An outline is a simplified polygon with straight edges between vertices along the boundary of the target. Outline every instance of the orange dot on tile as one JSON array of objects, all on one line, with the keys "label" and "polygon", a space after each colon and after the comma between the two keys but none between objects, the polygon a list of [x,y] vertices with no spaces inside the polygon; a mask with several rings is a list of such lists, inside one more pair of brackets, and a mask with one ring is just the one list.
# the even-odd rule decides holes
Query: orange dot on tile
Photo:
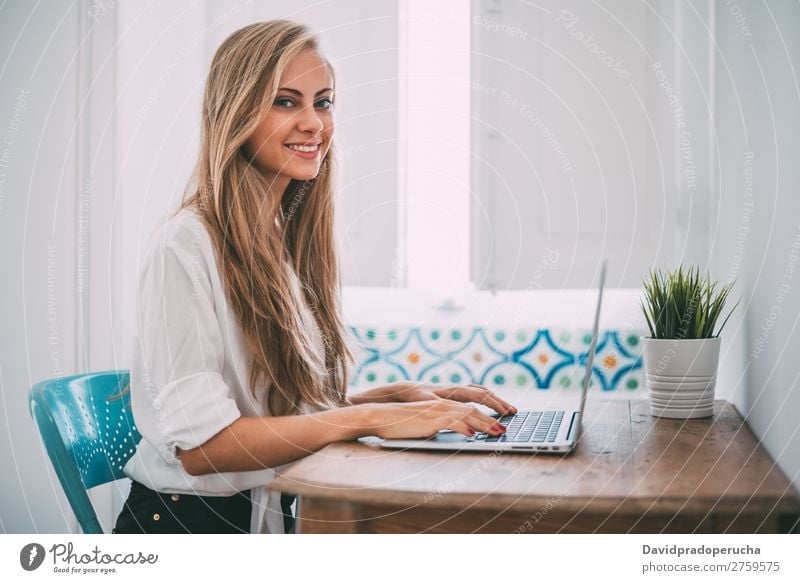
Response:
[{"label": "orange dot on tile", "polygon": [[476,362],[480,362],[482,359],[481,353],[477,352],[473,354],[473,360]]},{"label": "orange dot on tile", "polygon": [[604,359],[604,363],[607,368],[613,368],[616,366],[617,362],[616,356],[612,354],[608,354]]},{"label": "orange dot on tile", "polygon": [[542,353],[543,354],[539,354],[538,359],[541,364],[546,364],[548,361],[548,357],[546,354]]},{"label": "orange dot on tile", "polygon": [[420,358],[418,354],[414,352],[408,354],[408,361],[413,364],[417,364],[419,362]]}]

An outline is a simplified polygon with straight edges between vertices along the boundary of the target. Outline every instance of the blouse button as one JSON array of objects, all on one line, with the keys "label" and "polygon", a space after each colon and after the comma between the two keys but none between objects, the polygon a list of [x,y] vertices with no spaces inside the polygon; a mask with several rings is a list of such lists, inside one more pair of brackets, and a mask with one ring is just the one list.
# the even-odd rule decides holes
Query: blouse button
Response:
[{"label": "blouse button", "polygon": [[176,494],[172,494],[174,495],[171,495],[171,500],[175,502],[177,502],[180,498],[180,496]]},{"label": "blouse button", "polygon": [[160,520],[160,514],[157,513],[153,515],[153,520],[156,521]]}]

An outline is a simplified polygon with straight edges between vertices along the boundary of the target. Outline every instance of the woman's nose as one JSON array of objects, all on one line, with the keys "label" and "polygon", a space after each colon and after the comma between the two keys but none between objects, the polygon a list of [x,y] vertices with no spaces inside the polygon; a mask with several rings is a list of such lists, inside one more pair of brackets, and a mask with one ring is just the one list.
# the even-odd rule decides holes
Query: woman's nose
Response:
[{"label": "woman's nose", "polygon": [[318,134],[323,129],[324,125],[316,110],[312,107],[305,107],[298,114],[298,118],[297,122],[298,128],[302,131],[310,131]]}]

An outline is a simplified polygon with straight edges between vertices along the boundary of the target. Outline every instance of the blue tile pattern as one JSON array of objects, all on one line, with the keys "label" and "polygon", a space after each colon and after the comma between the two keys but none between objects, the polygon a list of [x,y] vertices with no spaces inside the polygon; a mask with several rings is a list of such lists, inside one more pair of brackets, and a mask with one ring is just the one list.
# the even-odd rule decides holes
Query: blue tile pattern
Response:
[{"label": "blue tile pattern", "polygon": [[[351,373],[351,386],[364,389],[404,380],[422,381],[437,384],[456,384],[477,383],[493,388],[504,386],[541,389],[578,390],[582,381],[592,330],[473,328],[390,328],[350,326],[358,351],[356,364]],[[607,392],[632,392],[643,391],[641,344],[642,331],[601,330],[595,360],[592,368],[591,389]]]}]

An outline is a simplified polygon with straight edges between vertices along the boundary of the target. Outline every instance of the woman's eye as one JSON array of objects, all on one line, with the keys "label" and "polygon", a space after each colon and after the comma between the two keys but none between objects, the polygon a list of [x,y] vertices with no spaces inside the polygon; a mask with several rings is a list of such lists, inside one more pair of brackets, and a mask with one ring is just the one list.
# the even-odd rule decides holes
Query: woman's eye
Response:
[{"label": "woman's eye", "polygon": [[323,109],[331,109],[333,106],[333,102],[331,99],[327,98],[323,98],[323,99],[318,100],[315,105],[320,108]]},{"label": "woman's eye", "polygon": [[294,104],[293,103],[291,99],[287,98],[277,98],[274,104],[280,107],[289,107]]}]

